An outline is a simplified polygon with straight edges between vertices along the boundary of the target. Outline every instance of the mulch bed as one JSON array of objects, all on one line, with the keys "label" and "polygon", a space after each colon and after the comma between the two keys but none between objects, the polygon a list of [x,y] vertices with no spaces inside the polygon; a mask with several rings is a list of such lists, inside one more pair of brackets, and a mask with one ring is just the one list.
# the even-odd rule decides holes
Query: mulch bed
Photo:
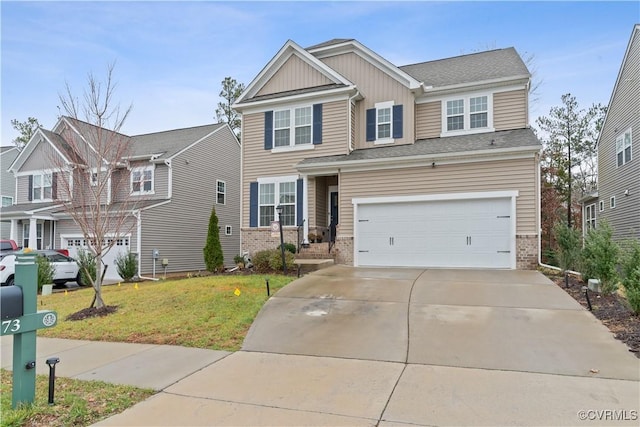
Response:
[{"label": "mulch bed", "polygon": [[103,306],[105,307],[98,308],[92,307],[83,309],[66,317],[66,320],[74,321],[78,320],[82,320],[95,317],[103,317],[116,312],[118,307],[119,306]]},{"label": "mulch bed", "polygon": [[[625,299],[618,294],[604,295],[588,291],[593,314],[597,318],[614,334],[615,338],[625,343],[633,354],[640,359],[640,316],[632,312],[628,306]],[[586,284],[574,276],[569,276],[569,286],[565,287],[565,280],[563,276],[551,276],[550,279],[575,299],[575,300],[588,309],[588,303],[583,288]]]}]

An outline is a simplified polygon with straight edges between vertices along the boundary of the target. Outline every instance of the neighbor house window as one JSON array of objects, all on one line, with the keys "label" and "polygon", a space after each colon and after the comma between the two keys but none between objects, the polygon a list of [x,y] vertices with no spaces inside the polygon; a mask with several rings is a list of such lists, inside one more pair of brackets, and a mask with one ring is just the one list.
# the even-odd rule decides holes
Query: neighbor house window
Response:
[{"label": "neighbor house window", "polygon": [[492,95],[481,95],[479,96],[461,97],[453,99],[444,100],[442,104],[442,114],[443,120],[442,124],[443,132],[462,133],[466,131],[470,132],[480,130],[492,130],[492,114],[490,113],[492,106]]},{"label": "neighbor house window", "polygon": [[232,235],[232,226],[228,225],[225,228],[225,235],[229,236]]},{"label": "neighbor house window", "polygon": [[132,169],[131,174],[131,192],[134,194],[146,194],[153,193],[154,170],[152,166],[145,167],[139,167]]},{"label": "neighbor house window", "polygon": [[11,196],[1,196],[2,200],[1,199],[1,204],[3,207],[7,206],[11,206],[13,203],[13,197]]},{"label": "neighbor house window", "polygon": [[263,227],[270,225],[272,221],[277,220],[276,206],[280,205],[283,209],[281,217],[283,226],[290,226],[295,225],[296,211],[296,181],[287,181],[283,182],[259,183],[259,191],[258,203],[259,214],[259,226]]},{"label": "neighbor house window", "polygon": [[[311,144],[312,140],[312,106],[301,107],[274,111],[274,122],[273,126],[274,132],[274,147],[284,147],[307,144]],[[293,116],[293,124],[291,119]]]},{"label": "neighbor house window", "polygon": [[226,202],[226,182],[217,180],[216,183],[216,198],[217,204],[225,204]]},{"label": "neighbor house window", "polygon": [[616,206],[615,196],[612,196],[610,199],[610,208],[615,208]]},{"label": "neighbor house window", "polygon": [[599,200],[599,211],[602,212],[604,211],[605,207],[605,203],[602,199],[600,202]]},{"label": "neighbor house window", "polygon": [[35,201],[49,200],[52,199],[52,173],[44,173],[40,174],[34,174],[32,177],[32,200]]},{"label": "neighbor house window", "polygon": [[620,135],[616,139],[616,149],[617,165],[618,167],[622,166],[632,160],[632,134],[631,129],[629,129]]},{"label": "neighbor house window", "polygon": [[592,204],[585,207],[585,227],[588,229],[592,229],[596,227],[596,204]]}]

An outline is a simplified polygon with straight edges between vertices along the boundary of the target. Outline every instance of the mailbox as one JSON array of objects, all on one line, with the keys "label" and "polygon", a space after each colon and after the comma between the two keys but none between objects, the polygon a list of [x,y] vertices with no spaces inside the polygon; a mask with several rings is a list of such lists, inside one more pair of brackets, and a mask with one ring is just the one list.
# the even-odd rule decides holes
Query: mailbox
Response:
[{"label": "mailbox", "polygon": [[0,288],[0,316],[2,320],[13,319],[23,316],[23,297],[22,288],[18,286],[8,286]]}]

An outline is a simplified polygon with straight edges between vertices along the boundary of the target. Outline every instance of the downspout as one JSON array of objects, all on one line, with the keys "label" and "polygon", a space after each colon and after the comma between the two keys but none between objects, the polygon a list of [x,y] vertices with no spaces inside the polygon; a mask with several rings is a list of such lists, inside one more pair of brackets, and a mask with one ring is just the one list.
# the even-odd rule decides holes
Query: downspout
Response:
[{"label": "downspout", "polygon": [[141,215],[141,210],[137,210],[132,213],[136,218],[137,222],[136,227],[136,249],[139,257],[138,264],[138,278],[146,280],[159,281],[159,278],[145,277],[141,275],[141,263],[142,265],[141,259],[142,255],[141,240],[142,231],[141,233],[142,220]]},{"label": "downspout", "polygon": [[536,170],[536,190],[537,206],[538,214],[536,219],[538,232],[538,265],[540,266],[558,271],[561,271],[561,269],[555,266],[548,265],[542,263],[541,252],[542,252],[541,241],[542,230],[541,225],[541,191],[540,160],[539,158],[540,154],[537,154],[536,157],[537,161]]},{"label": "downspout", "polygon": [[356,97],[360,96],[360,92],[356,88],[356,92],[353,96],[348,99],[349,107],[349,123],[348,132],[349,130],[348,137],[349,141],[348,146],[349,152],[350,154],[353,150],[354,152],[353,142],[351,137],[352,133],[352,125],[353,127],[351,109],[352,109],[354,105],[352,102]]},{"label": "downspout", "polygon": [[167,159],[163,161],[168,167],[168,197],[166,198],[171,199],[172,197],[172,164],[171,159]]}]

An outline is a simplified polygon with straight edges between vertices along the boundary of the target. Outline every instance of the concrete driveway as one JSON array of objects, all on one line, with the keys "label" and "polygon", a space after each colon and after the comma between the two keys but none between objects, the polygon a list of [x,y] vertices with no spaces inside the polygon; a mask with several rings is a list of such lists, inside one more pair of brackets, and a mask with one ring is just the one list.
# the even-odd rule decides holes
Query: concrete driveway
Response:
[{"label": "concrete driveway", "polygon": [[640,394],[640,362],[597,319],[541,274],[531,271],[380,269],[334,266],[296,280],[269,300],[250,329],[242,350],[219,360],[163,390],[160,394],[99,425],[431,425],[638,425]]}]

